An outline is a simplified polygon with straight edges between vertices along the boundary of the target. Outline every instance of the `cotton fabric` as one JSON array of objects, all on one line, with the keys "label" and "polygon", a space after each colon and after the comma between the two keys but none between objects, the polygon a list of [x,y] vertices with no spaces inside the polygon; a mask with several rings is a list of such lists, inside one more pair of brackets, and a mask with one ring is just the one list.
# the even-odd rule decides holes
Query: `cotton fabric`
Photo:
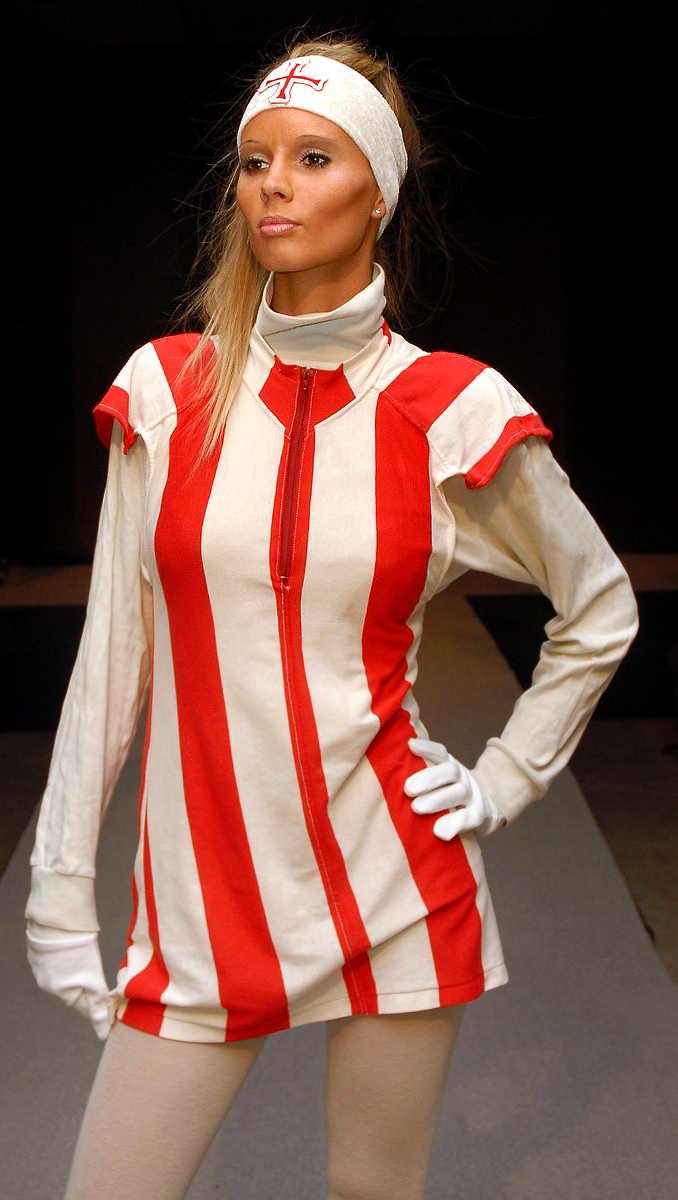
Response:
[{"label": "cotton fabric", "polygon": [[[383,273],[376,267],[371,285],[333,313],[282,319],[264,299],[252,334],[247,368],[218,455],[196,468],[201,436],[183,366],[198,337],[162,338],[135,351],[96,411],[101,436],[112,445],[86,627],[64,708],[32,858],[33,884],[27,916],[67,929],[94,928],[94,862],[100,824],[150,685],[129,944],[110,1000],[118,1018],[139,1029],[180,1040],[239,1040],[310,1021],[366,1013],[414,1011],[467,1001],[508,978],[480,853],[472,833],[445,844],[431,834],[435,818],[413,814],[403,781],[426,764],[407,746],[411,736],[427,737],[412,690],[427,599],[471,566],[540,585],[557,609],[535,676],[501,735],[490,740],[473,773],[510,821],[542,793],[575,747],[593,706],[635,633],[636,609],[626,574],[545,445],[549,432],[533,408],[493,369],[459,354],[426,354],[383,323]],[[316,348],[319,326],[330,327],[343,356],[333,367]]]}]

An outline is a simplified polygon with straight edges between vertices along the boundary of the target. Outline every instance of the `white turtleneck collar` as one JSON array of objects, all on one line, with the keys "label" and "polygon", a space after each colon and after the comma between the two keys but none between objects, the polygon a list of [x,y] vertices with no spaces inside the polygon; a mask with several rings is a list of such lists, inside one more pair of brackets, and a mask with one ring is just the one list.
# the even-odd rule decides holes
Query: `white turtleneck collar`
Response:
[{"label": "white turtleneck collar", "polygon": [[271,309],[268,300],[272,293],[273,273],[269,276],[255,322],[255,328],[283,363],[316,368],[333,369],[359,352],[382,326],[385,302],[384,289],[384,270],[374,262],[372,283],[334,310],[293,316],[279,313]]}]

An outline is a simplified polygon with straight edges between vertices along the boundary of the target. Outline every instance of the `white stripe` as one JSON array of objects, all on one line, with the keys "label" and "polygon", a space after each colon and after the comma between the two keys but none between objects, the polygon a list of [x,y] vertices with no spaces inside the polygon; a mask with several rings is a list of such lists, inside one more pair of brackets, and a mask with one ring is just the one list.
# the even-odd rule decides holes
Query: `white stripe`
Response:
[{"label": "white stripe", "polygon": [[226,1024],[226,1014],[220,1003],[218,978],[214,962],[183,788],[178,719],[168,619],[163,595],[156,588],[155,605],[155,626],[156,648],[153,705],[154,732],[147,763],[147,783],[149,794],[148,827],[161,952],[169,974],[169,981],[162,997],[163,1004],[183,1006],[209,1005],[222,1015],[223,1029]]},{"label": "white stripe", "polygon": [[439,997],[439,984],[425,918],[422,918],[368,952],[377,991],[380,995],[379,1012],[391,1011],[386,1000],[381,999],[395,993],[411,992],[413,979],[417,981],[417,989],[423,991],[430,989]]},{"label": "white stripe", "polygon": [[516,415],[527,415],[535,411],[513,387],[494,369],[487,367],[478,374],[458,395],[429,427],[429,438],[435,451],[432,459],[434,482],[437,486],[452,474],[465,474],[495,445],[508,421]]},{"label": "white stripe", "polygon": [[392,937],[397,930],[420,919],[425,910],[377,778],[364,754],[379,729],[364,665],[362,634],[372,586],[376,554],[375,421],[376,394],[342,411],[339,419],[330,419],[316,426],[316,445],[309,531],[308,562],[302,597],[302,626],[306,672],[316,720],[324,772],[329,795],[329,813],[361,915],[372,945]]},{"label": "white stripe", "polygon": [[394,936],[397,932],[419,920],[427,911],[413,877],[402,843],[393,823],[378,780],[368,760],[363,758],[331,801],[330,812],[333,827],[345,862],[350,883],[371,943],[375,945]]},{"label": "white stripe", "polygon": [[486,973],[498,967],[503,968],[505,977],[508,978],[503,965],[503,952],[494,909],[486,879],[482,855],[475,834],[469,831],[460,835],[461,840],[469,865],[477,884],[476,905],[481,921],[481,956],[483,968]]},{"label": "white stripe", "polygon": [[342,411],[340,419],[331,419],[317,425],[306,571],[303,588],[301,613],[304,659],[308,684],[316,720],[327,787],[331,802],[379,730],[379,722],[371,707],[372,699],[363,663],[362,633],[373,580],[376,546],[374,463],[374,434],[376,395]]},{"label": "white stripe", "polygon": [[153,954],[148,929],[143,862],[143,836],[147,799],[147,793],[145,789],[142,801],[140,821],[141,835],[136,853],[133,872],[138,894],[138,904],[132,944],[128,947],[125,966],[117,972],[116,991],[122,996],[129,980],[144,970],[150,962]]},{"label": "white stripe", "polygon": [[[244,821],[267,922],[280,963],[290,1008],[323,978],[340,969],[343,958],[305,822],[292,749],[285,696],[275,595],[270,583],[269,550],[276,481],[283,445],[283,431],[243,388],[229,415],[223,448],[203,526],[203,559],[215,626],[219,666],[224,693],[234,769]],[[341,981],[340,994],[347,998]]]},{"label": "white stripe", "polygon": [[385,335],[369,343],[364,349],[344,364],[345,377],[354,395],[361,400],[368,399],[369,387],[374,386],[375,394],[380,394],[408,367],[419,358],[426,356],[426,352],[406,341],[401,336],[391,332],[391,343]]},{"label": "white stripe", "polygon": [[[168,617],[154,556],[154,535],[169,467],[169,439],[176,425],[176,410],[167,420],[159,438],[154,439],[153,469],[149,483],[145,555],[151,566],[154,603],[154,671],[151,709],[153,728],[146,766],[146,795],[152,798],[149,805],[144,797],[159,934],[159,947],[170,977],[160,1002],[175,1005],[210,1004],[213,1008],[210,1020],[225,1030],[226,1014],[220,1003],[218,983],[206,921],[201,887],[184,798],[176,697]],[[137,856],[136,877],[140,892],[139,909],[143,911],[130,952],[134,965],[127,977],[143,969],[151,959],[143,871],[143,843]],[[154,381],[158,393],[163,389],[156,376]]]},{"label": "white stripe", "polygon": [[455,532],[454,523],[440,494],[431,480],[430,491],[432,548],[427,569],[426,581],[417,605],[408,619],[407,623],[412,632],[412,640],[406,655],[407,665],[405,677],[410,686],[403,700],[403,707],[408,713],[418,737],[429,737],[420,716],[418,703],[413,690],[418,672],[418,657],[423,628],[425,606],[440,587],[441,580],[446,580],[453,559],[455,543]]},{"label": "white stripe", "polygon": [[159,422],[176,413],[175,400],[154,346],[149,342],[140,347],[127,361],[114,382],[128,393],[129,399],[128,419],[131,426],[149,444],[149,432],[156,427]]}]

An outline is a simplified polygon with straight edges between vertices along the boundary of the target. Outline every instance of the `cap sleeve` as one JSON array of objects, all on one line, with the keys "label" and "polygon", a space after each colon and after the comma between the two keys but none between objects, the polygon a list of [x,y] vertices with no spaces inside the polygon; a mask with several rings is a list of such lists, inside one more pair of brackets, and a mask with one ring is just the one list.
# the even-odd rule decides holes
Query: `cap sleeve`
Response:
[{"label": "cap sleeve", "polygon": [[123,387],[114,382],[93,410],[97,435],[106,447],[110,448],[113,426],[116,419],[120,422],[123,430],[123,452],[126,454],[136,441],[137,435],[129,421],[129,392]]},{"label": "cap sleeve", "polygon": [[[182,382],[182,371],[190,356],[200,343],[200,335],[195,333],[165,336],[146,343],[134,351],[122,368],[105,394],[93,410],[97,434],[106,447],[110,448],[113,425],[116,420],[120,423],[123,433],[123,450],[126,455],[139,437],[143,439],[154,426],[192,400],[195,388],[193,379]],[[213,351],[210,345],[206,361],[209,366]]]},{"label": "cap sleeve", "polygon": [[552,434],[536,411],[502,375],[491,367],[483,366],[433,421],[428,432],[432,450],[434,483],[438,486],[451,476],[462,475],[468,488],[482,488],[492,479],[510,449],[531,436],[539,436],[550,442]]},{"label": "cap sleeve", "polygon": [[96,431],[103,444],[109,449],[111,440],[114,421],[118,420],[123,430],[123,451],[126,455],[136,441],[138,432],[138,422],[133,419],[131,411],[132,378],[138,371],[139,360],[148,357],[149,343],[134,351],[126,362],[102,398],[93,410]]}]

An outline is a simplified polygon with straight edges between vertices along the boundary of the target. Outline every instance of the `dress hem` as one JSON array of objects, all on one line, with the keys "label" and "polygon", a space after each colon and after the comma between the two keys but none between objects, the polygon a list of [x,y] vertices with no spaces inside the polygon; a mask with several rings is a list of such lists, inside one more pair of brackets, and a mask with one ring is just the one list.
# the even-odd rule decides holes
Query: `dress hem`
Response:
[{"label": "dress hem", "polygon": [[[357,1015],[377,1015],[353,1013],[348,997],[311,1005],[290,1014],[285,1020],[257,1025],[246,1031],[228,1032],[225,1013],[205,1012],[203,1021],[176,1014],[182,1010],[167,1006],[156,1035],[171,1040],[213,1043],[226,1043],[257,1038],[307,1024]],[[468,982],[405,992],[377,993],[378,1015],[385,1015],[429,1010],[469,1002],[478,998],[485,992],[508,982],[508,974],[504,963],[499,963]],[[115,1018],[132,1027],[148,1032],[148,1024],[140,1018],[140,1012],[145,1006],[143,1002],[113,997],[115,1010]]]}]

